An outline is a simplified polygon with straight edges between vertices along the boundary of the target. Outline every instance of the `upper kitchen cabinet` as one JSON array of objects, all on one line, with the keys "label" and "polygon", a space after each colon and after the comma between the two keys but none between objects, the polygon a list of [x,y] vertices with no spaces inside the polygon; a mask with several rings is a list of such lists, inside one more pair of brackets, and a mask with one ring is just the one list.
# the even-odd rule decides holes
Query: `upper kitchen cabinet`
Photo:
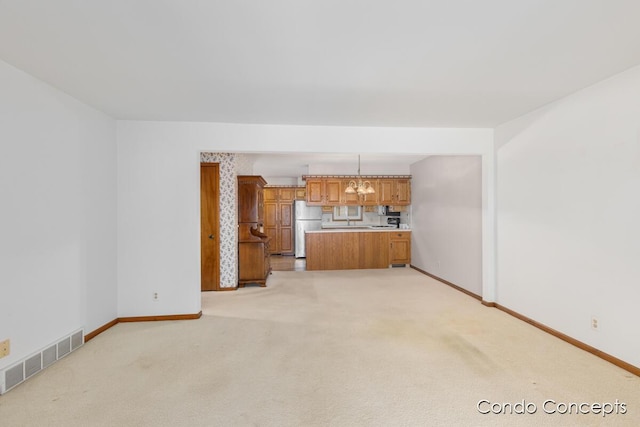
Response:
[{"label": "upper kitchen cabinet", "polygon": [[265,187],[264,190],[264,202],[293,202],[296,198],[296,192],[300,189],[297,187]]},{"label": "upper kitchen cabinet", "polygon": [[317,206],[324,206],[339,205],[341,202],[341,180],[336,178],[311,178],[307,180],[306,189],[306,200],[308,205]]},{"label": "upper kitchen cabinet", "polygon": [[394,203],[395,183],[395,179],[380,179],[378,182],[378,203],[381,205],[391,205]]},{"label": "upper kitchen cabinet", "polygon": [[296,187],[295,190],[295,200],[299,200],[304,201],[306,200],[306,187]]},{"label": "upper kitchen cabinet", "polygon": [[308,179],[306,183],[306,201],[308,205],[322,205],[324,198],[324,179]]},{"label": "upper kitchen cabinet", "polygon": [[342,197],[341,204],[346,205],[360,205],[360,196],[356,193],[346,193],[346,189],[349,187],[350,179],[346,179],[341,182],[340,192]]},{"label": "upper kitchen cabinet", "polygon": [[296,197],[295,198],[296,189],[294,188],[280,188],[279,191],[279,197],[278,201],[283,202],[292,202],[294,201]]},{"label": "upper kitchen cabinet", "polygon": [[396,191],[397,189],[396,198],[396,205],[407,205],[411,204],[411,183],[410,179],[396,179]]},{"label": "upper kitchen cabinet", "polygon": [[[350,177],[346,176],[334,177],[316,177],[306,177],[306,200],[308,205],[325,206],[355,205],[364,206],[382,205],[403,206],[411,204],[410,177],[403,178],[391,177],[387,178],[383,176],[379,177],[375,176],[371,177]],[[346,193],[346,190],[352,180],[357,182],[359,178],[368,181],[376,193],[360,195],[353,193]]]},{"label": "upper kitchen cabinet", "polygon": [[325,179],[325,201],[327,205],[333,205],[341,203],[341,197],[342,195],[340,191],[341,189],[341,179]]},{"label": "upper kitchen cabinet", "polygon": [[346,190],[349,186],[349,182],[359,182],[356,178],[341,180],[340,196],[341,194],[341,205],[350,205],[369,206],[378,205],[378,200],[377,196],[378,190],[378,183],[376,179],[367,180],[375,191],[375,193],[369,194],[359,195],[356,193],[346,193]]},{"label": "upper kitchen cabinet", "polygon": [[369,180],[370,184],[375,191],[375,193],[369,194],[365,194],[360,197],[360,205],[367,206],[379,205],[378,200],[379,189],[378,180],[371,179],[373,180]]},{"label": "upper kitchen cabinet", "polygon": [[395,206],[409,205],[411,202],[410,179],[400,178],[390,178],[386,179],[378,179],[378,204],[381,205],[397,205]]},{"label": "upper kitchen cabinet", "polygon": [[263,192],[264,196],[264,202],[273,202],[277,201],[278,195],[278,189],[276,188],[265,188]]}]

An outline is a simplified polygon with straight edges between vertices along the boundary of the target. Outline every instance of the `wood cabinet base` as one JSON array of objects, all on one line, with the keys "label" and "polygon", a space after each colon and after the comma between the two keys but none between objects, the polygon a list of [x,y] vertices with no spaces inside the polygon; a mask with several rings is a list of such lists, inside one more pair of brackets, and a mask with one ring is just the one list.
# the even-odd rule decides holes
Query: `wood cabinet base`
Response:
[{"label": "wood cabinet base", "polygon": [[260,287],[266,287],[266,279],[264,280],[255,280],[239,281],[238,286],[240,288],[244,288],[246,284],[253,284],[251,283],[259,284]]},{"label": "wood cabinet base", "polygon": [[271,272],[269,249],[269,239],[266,238],[261,241],[255,242],[239,242],[239,271],[238,286],[243,287],[248,283],[256,283],[263,287],[266,287],[266,281]]},{"label": "wood cabinet base", "polygon": [[307,233],[306,238],[306,270],[313,270],[374,269],[386,268],[394,264],[410,264],[410,232],[338,232],[334,233],[328,232],[321,233]]}]

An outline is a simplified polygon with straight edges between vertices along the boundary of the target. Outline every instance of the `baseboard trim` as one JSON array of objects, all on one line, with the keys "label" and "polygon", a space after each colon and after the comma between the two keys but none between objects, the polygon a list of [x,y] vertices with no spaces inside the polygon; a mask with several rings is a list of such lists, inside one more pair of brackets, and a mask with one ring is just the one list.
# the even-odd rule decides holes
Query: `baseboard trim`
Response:
[{"label": "baseboard trim", "polygon": [[416,267],[411,265],[412,268],[428,276],[481,301],[482,305],[489,307],[498,309],[545,332],[598,357],[635,375],[640,377],[640,368],[626,362],[587,344],[582,342],[556,330],[514,311],[497,303],[485,301],[479,296],[470,292],[463,288]]},{"label": "baseboard trim", "polygon": [[89,341],[101,333],[116,325],[118,323],[118,319],[117,318],[113,320],[84,336],[84,341],[85,343]]},{"label": "baseboard trim", "polygon": [[237,286],[235,287],[222,287],[216,290],[217,291],[236,291],[238,289]]},{"label": "baseboard trim", "polygon": [[434,279],[439,281],[444,284],[445,284],[478,300],[482,301],[481,296],[476,294],[450,282],[419,268],[411,264],[410,267]]},{"label": "baseboard trim", "polygon": [[179,320],[192,320],[199,319],[202,315],[202,310],[198,313],[194,314],[164,315],[156,316],[146,316],[126,317],[118,318],[118,321],[123,323],[130,322],[139,322],[156,321]]},{"label": "baseboard trim", "polygon": [[490,303],[492,307],[494,307],[549,334],[592,354],[625,370],[637,376],[640,376],[640,368],[626,362],[600,350],[585,343],[547,326],[530,318],[501,305],[497,303]]},{"label": "baseboard trim", "polygon": [[154,321],[181,320],[192,320],[199,319],[202,315],[202,311],[194,314],[161,315],[159,316],[147,316],[125,317],[117,318],[113,320],[84,336],[84,341],[85,343],[94,338],[98,335],[119,323],[141,322]]}]

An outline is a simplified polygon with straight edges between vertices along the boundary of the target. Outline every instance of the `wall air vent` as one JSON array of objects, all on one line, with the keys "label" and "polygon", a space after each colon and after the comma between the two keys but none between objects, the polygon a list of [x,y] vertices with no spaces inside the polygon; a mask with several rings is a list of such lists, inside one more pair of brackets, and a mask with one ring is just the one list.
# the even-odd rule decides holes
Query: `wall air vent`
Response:
[{"label": "wall air vent", "polygon": [[1,371],[0,372],[0,395],[5,393],[24,381],[73,351],[82,346],[84,339],[84,331],[81,329],[65,337],[30,356]]},{"label": "wall air vent", "polygon": [[37,354],[25,360],[25,379],[30,377],[42,369],[42,353],[37,353]]},{"label": "wall air vent", "polygon": [[14,366],[10,368],[5,371],[5,384],[8,390],[14,387],[18,384],[24,381],[24,363],[20,362],[19,364]]}]

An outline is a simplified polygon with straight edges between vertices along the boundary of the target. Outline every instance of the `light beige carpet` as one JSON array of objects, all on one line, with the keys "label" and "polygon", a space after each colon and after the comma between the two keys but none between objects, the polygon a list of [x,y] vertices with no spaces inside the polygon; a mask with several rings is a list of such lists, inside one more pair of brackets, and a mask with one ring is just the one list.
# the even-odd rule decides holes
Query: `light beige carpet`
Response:
[{"label": "light beige carpet", "polygon": [[[203,293],[203,316],[200,320],[118,324],[78,350],[0,398],[0,426],[472,426],[492,425],[527,426],[640,426],[640,378],[576,348],[498,310],[483,306],[477,301],[411,269],[328,272],[274,272],[266,288],[250,287],[233,292]],[[554,400],[546,409],[564,410],[564,403],[625,403],[626,415],[619,404],[613,414],[545,414],[542,402]],[[515,404],[524,400],[536,414],[481,414],[477,408],[478,401]],[[489,403],[480,405],[482,410],[491,409]]]}]

